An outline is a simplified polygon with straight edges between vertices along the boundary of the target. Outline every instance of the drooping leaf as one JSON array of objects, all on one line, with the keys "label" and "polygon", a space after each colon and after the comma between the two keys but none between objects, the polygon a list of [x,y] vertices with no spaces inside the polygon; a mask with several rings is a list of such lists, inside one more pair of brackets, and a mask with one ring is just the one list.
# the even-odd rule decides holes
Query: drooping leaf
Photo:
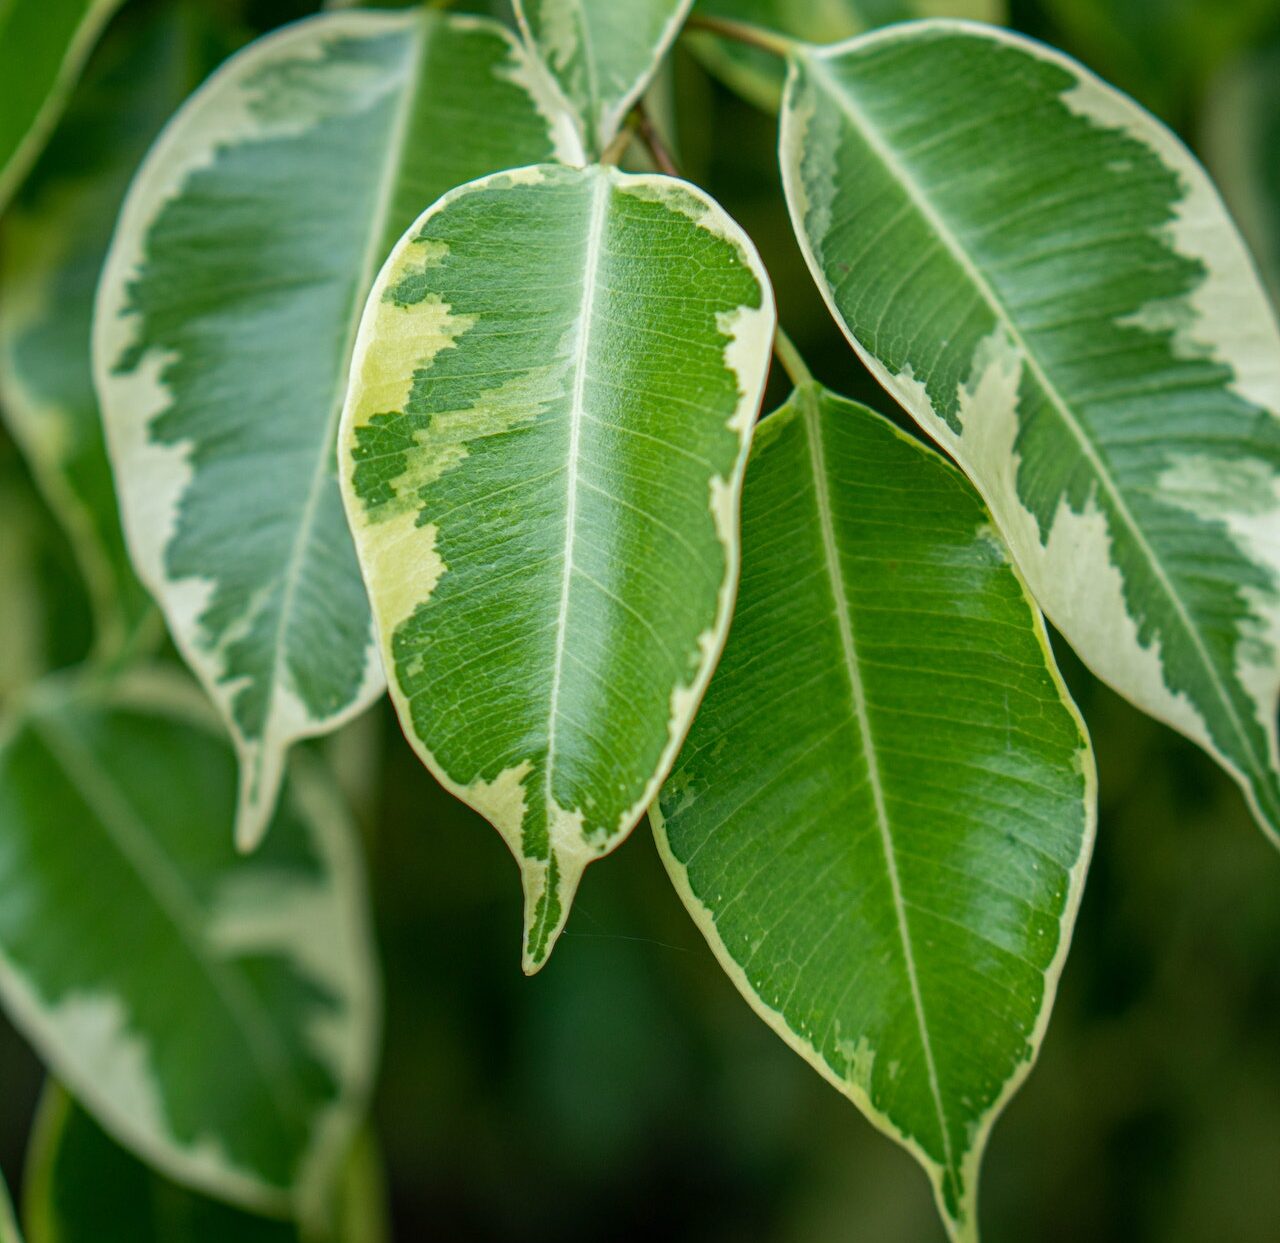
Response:
[{"label": "drooping leaf", "polygon": [[1280,836],[1280,768],[1276,733],[1280,655],[1280,331],[1243,245],[1203,170],[1163,125],[1073,61],[1021,37],[965,24],[919,23],[795,57],[783,113],[782,160],[791,214],[816,279],[855,348],[886,387],[955,456],[982,492],[1040,604],[1090,668],[1132,701],[1202,745],[1240,782],[1258,819],[1274,839]]},{"label": "drooping leaf", "polygon": [[[293,1221],[256,1216],[171,1183],[118,1145],[52,1080],[42,1094],[28,1153],[24,1212],[30,1243],[192,1243],[301,1243],[306,1236]],[[368,1194],[370,1140],[364,1137],[343,1172],[339,1208],[344,1232],[336,1236],[343,1243],[374,1243],[379,1240],[376,1199]],[[357,1220],[346,1214],[349,1207],[361,1215]]]},{"label": "drooping leaf", "polygon": [[121,0],[9,0],[0,6],[0,213],[40,152],[98,36]]},{"label": "drooping leaf", "polygon": [[7,215],[0,236],[0,408],[51,508],[57,513],[75,549],[93,602],[101,652],[115,653],[152,609],[128,562],[94,389],[90,361],[90,330],[95,289],[117,214],[131,177],[154,135],[214,62],[216,43],[203,8],[182,2],[126,12],[112,28],[85,72],[45,153]]},{"label": "drooping leaf", "polygon": [[236,838],[249,847],[269,820],[286,748],[297,738],[326,733],[367,705],[382,688],[369,615],[335,480],[333,440],[360,310],[377,266],[408,223],[441,192],[486,171],[566,152],[535,90],[535,69],[506,30],[483,20],[420,11],[395,14],[348,12],[314,17],[261,40],[228,62],[166,128],[131,189],[104,274],[95,323],[95,372],[131,550],[141,576],[163,607],[176,641],[225,714],[242,759]]},{"label": "drooping leaf", "polygon": [[345,497],[381,638],[392,694],[407,737],[438,780],[494,823],[520,864],[525,895],[525,970],[537,970],[558,937],[584,866],[617,845],[643,814],[676,753],[723,642],[736,578],[738,497],[750,428],[760,401],[774,322],[772,293],[751,242],[702,191],[667,177],[541,166],[483,179],[446,196],[406,232],[375,284],[361,329],[340,442]]},{"label": "drooping leaf", "polygon": [[225,829],[235,798],[234,756],[192,687],[169,676],[122,684],[108,695],[49,682],[33,695],[0,747],[0,979],[0,1002],[43,1059],[113,1136],[175,1180],[254,1209],[306,1211],[323,1193],[358,1118],[371,1076],[377,993],[356,840],[330,781],[301,755],[277,811],[272,839],[250,860],[237,854]]},{"label": "drooping leaf", "polygon": [[727,972],[754,1009],[791,1047],[925,1165],[952,1238],[976,1239],[976,1175],[989,1128],[1036,1057],[1071,934],[1093,835],[1095,776],[1086,734],[1055,668],[1042,622],[973,488],[941,458],[865,408],[808,385],[757,429],[743,496],[742,575],[735,621],[718,671],[653,816],[659,847],[685,903]]},{"label": "drooping leaf", "polygon": [[579,136],[587,152],[598,156],[617,133],[627,113],[646,88],[681,27],[694,0],[525,0],[514,0],[517,19],[529,45],[537,50],[542,62],[576,120]]},{"label": "drooping leaf", "polygon": [[[816,45],[838,43],[876,27],[927,16],[956,17],[999,23],[1006,19],[1007,0],[696,0],[695,14],[743,23]],[[729,87],[768,112],[779,109],[785,74],[784,64],[777,56],[734,40],[692,31],[689,42],[705,65]]]},{"label": "drooping leaf", "polygon": [[1205,156],[1230,208],[1252,250],[1274,304],[1280,303],[1280,39],[1239,59],[1224,71],[1209,97],[1204,127]]}]

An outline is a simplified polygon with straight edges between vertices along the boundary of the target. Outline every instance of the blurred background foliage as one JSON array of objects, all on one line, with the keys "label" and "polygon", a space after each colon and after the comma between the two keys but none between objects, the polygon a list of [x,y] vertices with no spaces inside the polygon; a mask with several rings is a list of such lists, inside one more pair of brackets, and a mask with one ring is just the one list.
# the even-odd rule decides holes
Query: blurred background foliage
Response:
[{"label": "blurred background foliage", "polygon": [[[385,702],[321,748],[338,772],[366,834],[386,988],[385,1046],[374,1123],[383,1154],[395,1239],[476,1243],[653,1239],[707,1243],[942,1243],[923,1174],[757,1021],[714,962],[673,893],[643,827],[618,853],[590,870],[566,933],[549,966],[531,981],[518,971],[520,903],[515,869],[495,832],[438,788],[402,742]],[[987,1243],[1275,1243],[1280,1223],[1280,857],[1251,823],[1237,791],[1203,754],[1101,688],[1061,646],[1058,654],[1092,731],[1101,773],[1100,831],[1075,941],[1039,1066],[996,1128],[984,1175],[982,1216]],[[1255,163],[1280,183],[1280,0],[1013,0],[1012,25],[1069,51],[1163,117],[1225,177],[1239,163],[1214,145],[1255,143]],[[677,114],[675,141],[686,173],[716,195],[756,240],[775,281],[782,320],[822,381],[889,412],[889,405],[833,328],[804,267],[785,216],[776,164],[774,119],[730,95],[681,49],[665,82]],[[92,643],[90,605],[72,554],[11,441],[0,436],[0,700],[34,673],[79,662]],[[0,1019],[0,1169],[18,1186],[43,1073],[32,1054]],[[313,11],[303,0],[203,0],[224,47]],[[1229,178],[1224,188],[1259,251],[1280,254],[1280,216],[1252,211]],[[116,22],[137,21],[136,9],[166,0],[130,0]],[[775,376],[768,402],[784,395]],[[1242,81],[1256,86],[1239,106]]]}]

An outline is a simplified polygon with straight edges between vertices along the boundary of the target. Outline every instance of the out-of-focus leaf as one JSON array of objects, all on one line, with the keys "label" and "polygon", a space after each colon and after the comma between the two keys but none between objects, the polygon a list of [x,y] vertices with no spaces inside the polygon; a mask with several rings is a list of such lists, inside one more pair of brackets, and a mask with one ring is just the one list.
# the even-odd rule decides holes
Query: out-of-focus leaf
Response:
[{"label": "out-of-focus leaf", "polygon": [[1073,927],[1093,836],[1096,781],[1088,739],[1054,665],[1044,626],[972,486],[940,457],[869,410],[807,384],[757,429],[743,500],[743,574],[733,628],[719,669],[653,816],[660,847],[684,902],[730,976],[759,1015],[798,1053],[923,1163],[953,1239],[977,1239],[977,1171],[991,1126],[1037,1054]]},{"label": "out-of-focus leaf", "polygon": [[1280,304],[1280,40],[1239,59],[1224,70],[1210,91],[1202,133],[1206,159],[1233,214],[1252,249],[1274,304]]},{"label": "out-of-focus leaf", "polygon": [[538,54],[576,121],[578,133],[586,153],[599,156],[617,133],[629,109],[644,92],[679,31],[694,0],[528,0],[515,0],[515,13],[525,38]]},{"label": "out-of-focus leaf", "polygon": [[751,241],[705,193],[673,178],[546,165],[481,179],[446,196],[407,231],[375,283],[360,334],[339,447],[348,510],[380,634],[394,702],[409,741],[441,783],[493,822],[520,865],[525,896],[525,971],[541,967],[560,933],[584,867],[618,845],[640,819],[673,761],[725,638],[736,580],[738,499],[750,430],[761,400],[774,324],[772,291]]},{"label": "out-of-focus leaf", "polygon": [[96,39],[121,0],[8,0],[0,5],[0,213],[38,155],[54,124]]},{"label": "out-of-focus leaf", "polygon": [[321,769],[300,756],[276,818],[272,841],[252,859],[237,854],[225,829],[235,792],[234,757],[194,688],[182,678],[157,675],[130,678],[108,693],[50,681],[31,693],[0,746],[0,986],[0,1001],[43,1059],[116,1139],[180,1182],[258,1210],[310,1212],[353,1134],[372,1070],[377,994],[358,848],[333,786]]},{"label": "out-of-focus leaf", "polygon": [[118,651],[152,609],[126,553],[91,373],[90,334],[95,289],[119,208],[132,175],[154,135],[215,62],[219,49],[202,6],[182,1],[123,13],[95,54],[45,152],[6,217],[0,235],[0,409],[29,463],[32,473],[72,541],[94,606],[99,650],[106,656]]},{"label": "out-of-focus leaf", "polygon": [[[946,16],[1000,23],[1006,19],[1007,0],[698,0],[694,10],[697,14],[744,23],[816,45],[837,43],[879,26],[929,16]],[[777,111],[781,98],[786,66],[779,57],[737,41],[692,31],[688,40],[704,64],[729,87],[767,111]]]},{"label": "out-of-focus leaf", "polygon": [[[50,1080],[42,1096],[28,1153],[23,1214],[30,1243],[304,1243],[315,1239],[289,1220],[258,1217],[170,1182],[115,1143],[63,1089]],[[347,1163],[338,1189],[335,1229],[325,1232],[338,1243],[381,1243],[381,1205],[377,1194],[377,1162],[371,1141],[363,1135]]]},{"label": "out-of-focus leaf", "polygon": [[0,1243],[22,1243],[21,1235],[18,1228],[9,1194],[4,1179],[0,1175]]},{"label": "out-of-focus leaf", "polygon": [[1277,744],[1280,641],[1280,329],[1243,244],[1204,170],[1160,122],[1072,60],[1022,36],[968,24],[925,22],[890,28],[831,49],[797,50],[781,119],[783,176],[792,218],[816,281],[852,344],[879,380],[953,455],[980,489],[1036,598],[1085,663],[1130,700],[1203,746],[1239,783],[1264,832],[1280,844],[1280,749]]},{"label": "out-of-focus leaf", "polygon": [[176,642],[221,708],[242,759],[236,839],[252,847],[268,824],[288,747],[299,738],[327,733],[376,699],[383,685],[369,613],[334,474],[334,437],[361,308],[380,262],[407,225],[443,192],[484,172],[563,154],[555,132],[577,149],[538,88],[550,89],[509,31],[485,19],[446,16],[420,9],[405,13],[340,12],[305,20],[260,40],[227,63],[174,118],[153,148],[130,191],[104,272],[93,333],[96,376],[132,559],[165,613]]}]

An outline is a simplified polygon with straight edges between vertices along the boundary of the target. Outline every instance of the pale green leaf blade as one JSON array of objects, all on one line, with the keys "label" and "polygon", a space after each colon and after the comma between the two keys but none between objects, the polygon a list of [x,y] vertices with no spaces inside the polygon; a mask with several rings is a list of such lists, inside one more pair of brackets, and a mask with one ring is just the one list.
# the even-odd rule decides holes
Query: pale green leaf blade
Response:
[{"label": "pale green leaf blade", "polygon": [[[163,1178],[113,1141],[56,1083],[49,1081],[42,1095],[28,1152],[24,1214],[31,1243],[203,1243],[301,1243],[309,1237],[291,1220],[258,1216],[193,1192]],[[363,1137],[345,1168],[337,1195],[344,1233],[337,1236],[341,1243],[375,1243],[377,1202],[367,1194],[370,1140]],[[347,1216],[348,1207],[360,1216]]]},{"label": "pale green leaf blade", "polygon": [[562,154],[550,108],[536,93],[535,67],[508,32],[491,21],[417,11],[399,14],[333,13],[296,24],[257,42],[221,68],[166,128],[131,189],[103,275],[94,329],[95,372],[131,550],[140,574],[165,612],[175,640],[227,718],[243,762],[236,838],[252,846],[269,821],[286,749],[294,740],[331,731],[382,692],[369,612],[336,485],[333,442],[359,313],[379,262],[424,205],[455,184],[496,168]]},{"label": "pale green leaf blade", "polygon": [[215,43],[205,14],[195,4],[179,2],[158,10],[123,13],[97,50],[41,160],[4,219],[0,237],[0,409],[46,499],[72,540],[94,607],[99,651],[113,655],[154,611],[129,564],[90,369],[90,332],[95,288],[127,184],[155,134],[211,66],[208,51]]},{"label": "pale green leaf blade", "polygon": [[970,484],[938,456],[866,408],[807,386],[757,428],[742,504],[743,568],[735,621],[718,671],[653,816],[659,847],[680,893],[721,963],[755,1010],[787,1043],[925,1165],[952,1238],[975,1239],[977,1171],[990,1126],[1036,1057],[1072,931],[1093,836],[1096,780],[1087,735],[1056,671],[1041,618]]},{"label": "pale green leaf blade", "polygon": [[541,166],[481,180],[444,197],[405,234],[375,284],[361,329],[340,442],[345,497],[382,642],[393,697],[407,737],[438,780],[494,823],[520,864],[525,895],[525,970],[537,970],[557,938],[584,866],[617,845],[643,814],[677,751],[725,637],[736,578],[738,497],[752,421],[759,407],[774,324],[772,292],[750,240],[701,190],[669,178]]},{"label": "pale green leaf blade", "polygon": [[[694,14],[744,23],[814,45],[838,43],[880,26],[925,17],[957,17],[1002,24],[1007,18],[1007,0],[696,0]],[[766,111],[776,111],[780,104],[786,68],[777,56],[734,40],[692,31],[688,41],[704,64],[728,86]]]},{"label": "pale green leaf blade", "polygon": [[847,336],[881,382],[953,454],[981,490],[1038,601],[1088,666],[1133,702],[1205,747],[1240,783],[1259,821],[1274,839],[1280,838],[1280,761],[1276,732],[1280,663],[1280,330],[1245,249],[1204,171],[1160,123],[1076,63],[1030,40],[984,27],[942,22],[900,26],[831,50],[797,54],[783,111],[782,159],[789,206],[813,273]]},{"label": "pale green leaf blade", "polygon": [[542,62],[575,119],[583,145],[588,154],[599,156],[618,132],[628,112],[642,94],[678,34],[694,0],[524,0],[514,0],[517,19],[529,45],[537,50]]},{"label": "pale green leaf blade", "polygon": [[1203,129],[1206,159],[1258,263],[1274,304],[1280,303],[1280,41],[1275,41],[1233,62],[1216,81],[1208,99]]},{"label": "pale green leaf blade", "polygon": [[38,155],[53,126],[96,39],[121,0],[5,0],[0,5],[0,212],[5,206]]},{"label": "pale green leaf blade", "polygon": [[192,686],[154,677],[123,683],[107,696],[48,682],[10,725],[0,751],[0,889],[0,1002],[43,1059],[116,1139],[180,1182],[257,1210],[305,1211],[324,1190],[362,1112],[371,1076],[377,1020],[377,988],[356,837],[329,778],[300,755],[280,803],[271,840],[251,859],[238,854],[225,830],[235,798],[234,755]]}]

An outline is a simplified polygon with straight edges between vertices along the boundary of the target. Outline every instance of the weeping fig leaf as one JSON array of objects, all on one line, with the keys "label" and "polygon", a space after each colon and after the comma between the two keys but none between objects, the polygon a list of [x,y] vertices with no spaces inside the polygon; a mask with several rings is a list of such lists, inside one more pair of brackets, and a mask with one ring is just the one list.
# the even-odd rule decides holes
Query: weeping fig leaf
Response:
[{"label": "weeping fig leaf", "polygon": [[30,168],[54,125],[94,44],[121,0],[10,0],[0,5],[0,213]]},{"label": "weeping fig leaf", "polygon": [[1204,134],[1206,160],[1257,260],[1274,305],[1280,302],[1280,38],[1233,63],[1214,84],[1207,101]]},{"label": "weeping fig leaf", "polygon": [[677,180],[596,166],[573,170],[546,165],[484,178],[445,196],[406,232],[377,279],[362,322],[340,441],[344,494],[375,616],[394,702],[410,744],[443,785],[493,822],[520,864],[525,897],[525,971],[540,967],[564,924],[581,872],[629,834],[669,769],[725,638],[737,572],[737,506],[750,429],[761,399],[774,323],[772,291],[751,241],[704,192]]},{"label": "weeping fig leaf", "polygon": [[126,10],[103,39],[47,148],[7,214],[0,235],[0,409],[51,509],[57,514],[74,547],[94,608],[99,652],[115,654],[155,614],[129,563],[90,368],[90,336],[94,292],[118,211],[130,179],[155,134],[215,60],[217,43],[203,6],[181,2]]},{"label": "weeping fig leaf", "polygon": [[[306,1236],[295,1221],[256,1216],[168,1181],[113,1141],[60,1086],[50,1080],[42,1094],[28,1152],[24,1214],[30,1243],[225,1243],[302,1243]],[[381,1243],[377,1199],[370,1195],[372,1141],[363,1136],[345,1167],[337,1192],[344,1233],[337,1236],[344,1243]],[[360,1215],[352,1219],[347,1207]]]},{"label": "weeping fig leaf", "polygon": [[515,0],[515,14],[528,44],[535,49],[575,119],[580,139],[587,152],[599,156],[618,132],[628,112],[642,94],[678,34],[694,0],[528,0]]},{"label": "weeping fig leaf", "polygon": [[882,1130],[906,1146],[924,1164],[952,1239],[976,1240],[976,1175],[989,1129],[1038,1052],[1071,934],[1093,837],[1096,781],[1088,737],[1054,665],[1042,620],[971,485],[939,456],[865,408],[807,384],[757,428],[743,497],[741,585],[733,628],[709,692],[652,815],[660,852],[687,907],[731,979],[763,1020]]},{"label": "weeping fig leaf", "polygon": [[35,690],[0,744],[0,890],[0,1003],[46,1063],[111,1135],[170,1178],[253,1210],[308,1213],[321,1200],[362,1111],[372,1071],[378,995],[357,841],[330,780],[308,755],[299,756],[277,811],[271,840],[250,860],[237,853],[225,829],[235,798],[234,756],[193,686],[170,675],[131,676],[108,692],[48,681]]},{"label": "weeping fig leaf", "polygon": [[814,276],[854,348],[890,392],[951,452],[983,494],[1035,597],[1087,665],[1134,703],[1202,745],[1238,780],[1267,834],[1280,841],[1280,757],[1277,750],[1280,643],[1280,330],[1245,249],[1204,171],[1162,124],[1073,61],[1021,36],[961,23],[926,22],[892,28],[831,49],[796,51],[783,107],[781,153],[789,209]]},{"label": "weeping fig leaf", "polygon": [[[695,14],[743,23],[816,45],[836,43],[880,26],[928,16],[968,18],[1002,24],[1007,18],[1007,0],[789,0],[696,0]],[[732,89],[767,112],[778,110],[785,77],[784,64],[777,56],[744,43],[692,30],[688,40],[704,65]]]},{"label": "weeping fig leaf", "polygon": [[540,77],[512,36],[495,22],[419,11],[400,13],[342,12],[311,18],[262,39],[228,62],[169,123],[130,190],[103,275],[94,327],[95,373],[131,551],[142,578],[163,608],[176,642],[225,714],[242,761],[236,837],[246,848],[256,843],[270,818],[286,749],[296,739],[328,732],[366,706],[383,689],[369,614],[335,479],[334,439],[359,312],[382,257],[421,209],[446,189],[495,168],[579,152],[536,90]]}]

